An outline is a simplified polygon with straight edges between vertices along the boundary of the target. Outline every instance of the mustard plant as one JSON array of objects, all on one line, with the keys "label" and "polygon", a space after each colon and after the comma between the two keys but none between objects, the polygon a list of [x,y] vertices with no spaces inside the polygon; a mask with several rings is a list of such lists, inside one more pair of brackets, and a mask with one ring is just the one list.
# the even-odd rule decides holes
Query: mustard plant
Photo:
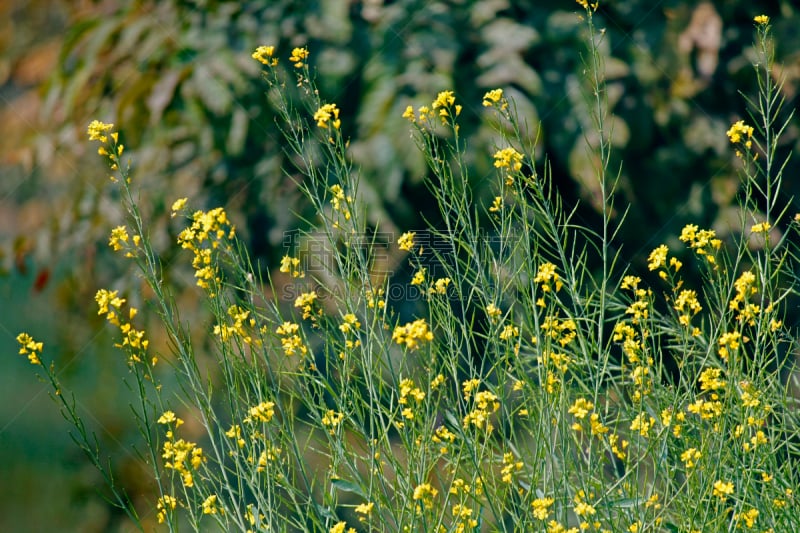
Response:
[{"label": "mustard plant", "polygon": [[[253,266],[224,208],[190,211],[190,199],[176,199],[171,210],[182,226],[177,241],[211,317],[209,350],[193,345],[137,204],[136,184],[114,125],[94,121],[87,132],[109,163],[130,223],[112,230],[109,245],[137,266],[169,342],[169,353],[157,353],[124,294],[102,288],[96,295],[98,310],[116,330],[139,401],[132,409],[144,441],[142,459],[150,468],[158,493],[149,510],[136,509],[110,476],[106,477],[118,503],[140,528],[240,531],[609,531],[793,531],[799,529],[797,373],[790,358],[797,349],[795,330],[785,322],[795,288],[800,218],[780,193],[785,161],[778,159],[779,140],[791,117],[782,120],[780,83],[775,81],[769,18],[755,17],[759,93],[747,99],[753,112],[728,130],[741,178],[739,231],[725,243],[713,229],[688,224],[678,237],[679,247],[660,244],[648,255],[646,272],[636,272],[616,234],[624,219],[614,202],[617,176],[610,168],[608,113],[594,4],[580,0],[588,32],[586,94],[593,111],[593,131],[586,136],[601,194],[601,226],[585,227],[562,201],[548,168],[538,164],[529,128],[501,87],[487,92],[480,103],[462,101],[450,89],[402,114],[429,167],[428,187],[439,207],[442,224],[387,237],[373,227],[359,198],[358,170],[351,166],[339,108],[316,90],[309,49],[296,47],[285,61],[273,46],[260,46],[252,56],[263,65],[268,98],[276,110],[294,168],[285,169],[314,209],[311,229],[293,237],[273,279]],[[485,206],[475,200],[459,120],[464,112],[475,110],[497,127],[496,151],[483,155],[494,163],[494,199]],[[42,364],[43,345],[20,333],[21,352],[46,375],[81,446],[104,473],[110,472],[72,403],[64,398],[54,367]],[[396,281],[384,267],[385,245],[414,271],[404,293],[417,299],[411,306],[392,295]]]}]

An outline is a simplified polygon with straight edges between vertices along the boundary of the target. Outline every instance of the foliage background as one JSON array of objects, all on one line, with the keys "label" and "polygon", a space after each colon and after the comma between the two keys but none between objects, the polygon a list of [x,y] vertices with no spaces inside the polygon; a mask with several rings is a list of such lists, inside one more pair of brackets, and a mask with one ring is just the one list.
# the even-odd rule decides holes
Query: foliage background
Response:
[{"label": "foliage background", "polygon": [[[15,334],[25,329],[42,340],[80,400],[103,445],[112,450],[119,477],[134,494],[148,495],[132,453],[136,432],[127,421],[127,392],[120,378],[127,372],[91,301],[97,288],[110,286],[141,297],[139,283],[107,250],[108,231],[124,220],[99,159],[85,138],[86,124],[95,117],[118,125],[135,166],[135,176],[161,257],[167,266],[186,317],[198,330],[198,347],[208,318],[196,307],[191,275],[172,244],[177,233],[166,212],[173,199],[188,195],[196,207],[225,206],[262,268],[272,269],[283,252],[284,233],[298,228],[306,208],[282,168],[290,169],[251,51],[259,44],[276,44],[284,57],[293,46],[309,46],[325,99],[339,103],[372,222],[388,233],[422,227],[422,214],[435,212],[422,183],[425,166],[400,115],[407,105],[430,101],[438,91],[452,88],[465,108],[462,123],[469,144],[476,199],[491,201],[483,180],[491,171],[489,129],[480,124],[482,93],[499,86],[514,98],[539,145],[540,165],[546,153],[557,183],[569,203],[580,202],[580,222],[593,223],[597,196],[582,133],[590,120],[580,92],[584,38],[578,6],[570,0],[362,0],[271,1],[157,0],[11,0],[0,3],[0,345],[2,353],[0,428],[0,531],[118,531],[126,526],[103,502],[99,479],[68,438],[67,429],[23,358],[15,356]],[[675,239],[680,227],[690,221],[724,236],[735,229],[736,163],[723,132],[746,113],[740,92],[754,94],[755,76],[750,65],[753,15],[763,13],[772,17],[787,109],[795,109],[800,79],[800,14],[790,1],[733,0],[713,2],[632,0],[601,5],[599,22],[607,28],[604,50],[616,158],[623,162],[619,207],[632,203],[621,241],[635,268],[655,245]],[[800,194],[799,161],[792,160],[786,174],[786,198]],[[785,151],[797,149],[798,125],[795,120],[784,135]],[[157,346],[159,333],[154,326],[147,331]]]}]

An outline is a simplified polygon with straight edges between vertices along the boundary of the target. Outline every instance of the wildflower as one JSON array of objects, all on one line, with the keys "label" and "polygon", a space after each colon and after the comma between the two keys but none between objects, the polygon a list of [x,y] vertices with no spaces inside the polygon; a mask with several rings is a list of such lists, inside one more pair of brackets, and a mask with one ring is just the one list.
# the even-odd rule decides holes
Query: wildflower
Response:
[{"label": "wildflower", "polygon": [[217,514],[218,512],[222,515],[222,511],[217,505],[217,495],[211,495],[206,498],[202,504],[202,508],[203,514]]},{"label": "wildflower", "polygon": [[569,409],[568,412],[573,415],[577,418],[581,419],[585,418],[588,413],[594,408],[594,404],[591,402],[583,398],[578,398],[574,403]]},{"label": "wildflower", "polygon": [[259,404],[248,409],[248,415],[244,420],[245,423],[251,423],[258,422],[267,423],[274,417],[274,402],[267,401],[259,403]]},{"label": "wildflower", "polygon": [[112,229],[111,235],[109,241],[109,246],[115,251],[119,251],[123,249],[123,243],[127,243],[129,240],[129,236],[127,232],[127,228],[124,226],[119,226]]},{"label": "wildflower", "polygon": [[747,528],[753,528],[759,515],[759,511],[755,508],[751,508],[750,510],[734,515],[734,520],[738,523],[744,522]]},{"label": "wildflower", "polygon": [[415,487],[413,493],[413,499],[416,501],[421,501],[427,506],[431,506],[434,498],[438,495],[438,490],[430,485],[429,483],[424,483]]},{"label": "wildflower", "polygon": [[584,491],[581,490],[575,495],[574,500],[575,504],[574,509],[575,513],[580,517],[589,516],[596,514],[596,510],[592,505],[588,504],[584,501],[585,495]]},{"label": "wildflower", "polygon": [[421,285],[425,283],[426,268],[422,267],[415,273],[411,281],[411,285]]},{"label": "wildflower", "polygon": [[167,510],[175,510],[177,503],[177,499],[169,495],[165,495],[158,499],[157,506],[157,517],[158,523],[164,523],[167,514]]},{"label": "wildflower", "polygon": [[417,349],[421,342],[428,342],[433,340],[433,335],[424,319],[418,319],[413,322],[401,326],[397,326],[393,332],[392,339],[398,344],[405,344],[406,348],[411,349]]},{"label": "wildflower", "polygon": [[500,309],[492,303],[491,303],[486,306],[485,310],[487,315],[493,320],[498,318],[502,313]]},{"label": "wildflower", "polygon": [[499,337],[502,340],[510,340],[514,338],[519,336],[519,330],[516,326],[512,325],[506,325],[502,331],[500,332]]},{"label": "wildflower", "polygon": [[290,62],[294,64],[295,68],[302,68],[304,65],[303,61],[309,57],[309,52],[307,48],[303,47],[297,47],[292,50],[290,58]]},{"label": "wildflower", "polygon": [[[432,110],[439,110],[438,114],[444,125],[446,122],[446,118],[450,116],[450,112],[449,109],[454,106],[456,117],[460,114],[462,107],[459,105],[455,105],[455,97],[452,91],[441,91],[437,96],[431,106]],[[422,107],[420,110],[420,119],[422,119]]]},{"label": "wildflower", "polygon": [[488,208],[489,212],[497,212],[501,211],[503,203],[503,200],[501,196],[496,196],[494,199],[491,207]]},{"label": "wildflower", "polygon": [[485,93],[483,97],[482,105],[485,107],[491,107],[496,104],[502,101],[501,105],[501,109],[504,110],[508,107],[508,103],[503,97],[503,89],[498,88],[498,89],[491,90]]},{"label": "wildflower", "polygon": [[729,482],[725,482],[721,480],[716,480],[713,487],[712,495],[718,497],[723,500],[734,493],[734,487],[733,483]]},{"label": "wildflower", "polygon": [[339,129],[341,124],[339,118],[339,110],[336,104],[324,104],[315,112],[313,117],[316,122],[318,127],[325,129],[328,127],[328,123],[333,119],[331,123],[335,129]]},{"label": "wildflower", "polygon": [[490,415],[498,410],[500,405],[495,394],[489,391],[482,391],[475,394],[474,403],[474,409],[465,416],[463,420],[463,426],[466,430],[470,426],[474,426],[478,429],[485,428],[487,433],[493,432],[493,427],[489,420]]},{"label": "wildflower", "polygon": [[631,423],[630,428],[631,431],[638,431],[641,436],[647,437],[651,428],[655,422],[654,418],[645,416],[644,413],[641,413],[635,417]]},{"label": "wildflower", "polygon": [[588,10],[596,11],[599,6],[599,1],[597,1],[593,3],[591,3],[587,0],[577,0],[575,1],[585,9]]},{"label": "wildflower", "polygon": [[736,331],[733,332],[727,332],[720,336],[719,341],[718,340],[720,347],[718,351],[719,356],[725,361],[727,362],[730,351],[737,351],[740,345],[739,341],[742,337],[740,333]]},{"label": "wildflower", "polygon": [[93,120],[89,125],[87,131],[88,136],[90,141],[98,140],[102,143],[106,143],[108,139],[105,134],[114,128],[114,124],[108,123],[104,123],[97,120]]},{"label": "wildflower", "polygon": [[767,233],[771,228],[771,224],[765,221],[765,222],[754,224],[751,229],[751,232],[755,234],[762,233]]},{"label": "wildflower", "polygon": [[327,410],[323,416],[321,422],[323,426],[331,428],[328,432],[332,435],[336,434],[335,433],[335,428],[339,426],[344,419],[344,415],[333,410]]},{"label": "wildflower", "polygon": [[164,425],[169,425],[175,423],[176,428],[183,424],[185,422],[176,416],[174,412],[168,410],[161,415],[157,421],[157,423]]},{"label": "wildflower", "polygon": [[504,483],[511,483],[513,477],[513,473],[522,470],[524,463],[520,461],[514,461],[514,456],[512,452],[508,452],[503,455],[503,467],[501,470],[501,478]]},{"label": "wildflower", "polygon": [[770,17],[766,15],[762,14],[761,15],[755,16],[753,20],[757,24],[761,25],[765,25],[769,23],[770,19]]},{"label": "wildflower", "polygon": [[701,452],[694,447],[688,449],[681,453],[680,458],[684,463],[685,467],[688,469],[693,468],[698,460],[702,457]]},{"label": "wildflower", "polygon": [[32,365],[40,365],[42,364],[39,356],[43,350],[43,343],[35,341],[28,333],[21,333],[17,335],[16,340],[21,346],[18,353],[21,355],[26,355]]},{"label": "wildflower", "polygon": [[179,212],[185,209],[186,205],[187,205],[188,199],[184,197],[174,201],[171,207],[171,216],[174,217]]},{"label": "wildflower", "polygon": [[302,318],[307,319],[313,316],[313,308],[318,297],[316,291],[312,291],[300,294],[295,300],[294,307],[302,309],[303,313]]},{"label": "wildflower", "polygon": [[274,57],[275,47],[273,46],[265,46],[263,45],[256,48],[251,57],[256,60],[269,67],[277,66],[278,62],[278,59]]},{"label": "wildflower", "polygon": [[357,505],[354,509],[356,513],[366,516],[370,515],[374,507],[374,502],[367,502],[369,503],[364,503]]},{"label": "wildflower", "polygon": [[276,333],[282,336],[281,343],[286,356],[291,356],[298,352],[302,355],[305,355],[308,351],[303,342],[299,334],[300,328],[298,324],[286,321],[276,329]]},{"label": "wildflower", "polygon": [[744,121],[740,120],[733,124],[726,133],[729,139],[732,144],[738,144],[744,140],[745,147],[749,149],[752,145],[752,141],[751,139],[755,129],[752,126],[746,125]]},{"label": "wildflower", "polygon": [[667,254],[669,250],[667,246],[662,244],[653,250],[650,254],[648,258],[648,270],[653,271],[666,265]]},{"label": "wildflower", "polygon": [[700,387],[701,391],[712,391],[721,389],[725,387],[727,381],[720,379],[722,370],[718,368],[708,368],[701,373],[699,379]]},{"label": "wildflower", "polygon": [[523,155],[511,147],[509,147],[497,151],[493,156],[494,158],[494,166],[498,168],[506,168],[515,172],[520,170],[522,166]]},{"label": "wildflower", "polygon": [[295,278],[300,278],[305,277],[305,273],[299,269],[300,263],[300,258],[294,258],[288,255],[286,255],[281,259],[280,272],[289,274]]},{"label": "wildflower", "polygon": [[410,105],[408,105],[402,115],[402,118],[404,118],[408,120],[412,123],[416,123],[416,120],[413,107]]},{"label": "wildflower", "polygon": [[412,252],[414,245],[414,239],[416,235],[416,232],[406,232],[401,235],[397,242],[400,250]]},{"label": "wildflower", "polygon": [[554,499],[549,497],[544,498],[537,498],[532,501],[533,515],[536,519],[544,521],[550,513],[549,508],[554,504]]},{"label": "wildflower", "polygon": [[534,283],[540,283],[542,287],[543,292],[551,292],[551,282],[555,283],[555,288],[556,292],[559,291],[563,284],[557,272],[554,264],[550,263],[545,263],[540,266],[534,279]]},{"label": "wildflower", "polygon": [[683,326],[688,326],[692,316],[698,314],[702,309],[702,307],[697,299],[697,293],[693,290],[684,289],[680,292],[675,300],[673,307],[679,314],[679,321]]},{"label": "wildflower", "polygon": [[439,278],[434,282],[434,286],[429,289],[429,294],[434,294],[444,295],[447,293],[447,289],[451,282],[450,278],[444,277],[446,278]]},{"label": "wildflower", "polygon": [[636,290],[640,282],[641,284],[641,279],[637,276],[628,275],[623,278],[620,287],[622,289],[627,289]]}]

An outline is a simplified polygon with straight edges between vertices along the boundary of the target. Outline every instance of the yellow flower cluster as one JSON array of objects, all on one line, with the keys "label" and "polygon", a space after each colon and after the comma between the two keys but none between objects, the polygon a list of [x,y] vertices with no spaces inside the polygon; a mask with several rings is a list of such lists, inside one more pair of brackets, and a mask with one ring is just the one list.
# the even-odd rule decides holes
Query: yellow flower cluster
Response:
[{"label": "yellow flower cluster", "polygon": [[755,16],[753,20],[757,24],[762,25],[766,25],[770,22],[770,17],[762,14],[762,15]]},{"label": "yellow flower cluster", "polygon": [[521,471],[524,465],[523,461],[516,461],[513,452],[506,452],[503,456],[503,466],[501,469],[501,478],[504,483],[508,484],[512,483],[513,475],[518,472]]},{"label": "yellow flower cluster", "polygon": [[177,505],[177,499],[174,497],[169,495],[165,495],[157,500],[157,520],[159,524],[163,523],[166,519],[167,513],[175,509]]},{"label": "yellow flower cluster", "polygon": [[454,103],[456,100],[453,91],[441,91],[437,96],[430,106],[419,106],[416,116],[412,105],[408,105],[401,116],[413,123],[419,122],[424,123],[438,116],[445,126],[449,117],[455,116],[459,116],[462,110],[462,106]]},{"label": "yellow flower cluster", "polygon": [[[546,293],[550,292],[554,286],[556,292],[558,292],[563,285],[559,275],[556,271],[556,266],[550,262],[540,265],[534,278],[534,282],[540,284],[542,291]],[[544,301],[542,300],[537,301],[537,305],[544,307]]]},{"label": "yellow flower cluster", "polygon": [[293,64],[295,68],[301,68],[305,66],[304,61],[308,58],[310,54],[307,48],[303,47],[295,47],[292,51],[289,61]]},{"label": "yellow flower cluster", "polygon": [[591,3],[587,0],[576,0],[576,2],[588,11],[590,10],[592,11],[596,11],[599,6],[599,1],[597,1],[593,3]]},{"label": "yellow flower cluster", "polygon": [[[115,251],[120,251],[127,248],[130,238],[126,226],[119,226],[112,229],[109,241],[109,246]],[[132,242],[135,248],[141,244],[141,237],[138,235],[133,235]],[[125,255],[127,257],[134,257],[134,253],[132,250],[128,250]]]},{"label": "yellow flower cluster", "polygon": [[408,349],[417,349],[422,342],[429,342],[433,340],[433,335],[429,328],[427,322],[422,318],[401,326],[396,326],[393,332],[392,338],[397,344],[404,345]]},{"label": "yellow flower cluster", "polygon": [[332,128],[339,130],[341,123],[339,116],[340,111],[336,104],[324,104],[314,113],[313,118],[317,122],[317,126],[324,129],[328,128],[329,123],[334,127]]},{"label": "yellow flower cluster", "polygon": [[335,435],[336,429],[341,423],[344,419],[344,414],[333,410],[327,410],[323,416],[321,420],[322,425],[329,428],[329,435]]},{"label": "yellow flower cluster", "polygon": [[[346,195],[342,187],[338,184],[335,184],[329,188],[332,194],[331,203],[333,210],[342,213],[345,219],[350,221],[351,217],[350,205],[353,203],[353,199],[351,195]],[[334,222],[334,227],[338,228],[339,226],[338,222]]]},{"label": "yellow flower cluster", "polygon": [[[118,143],[118,132],[112,132],[114,125],[110,123],[104,123],[98,120],[94,120],[88,125],[87,132],[90,141],[98,141],[104,145],[109,143],[109,136],[113,142],[109,147],[111,151],[110,153],[105,146],[98,147],[98,153],[103,156],[107,156],[111,164],[111,169],[116,170],[119,168],[118,161],[124,150],[124,145]],[[115,180],[113,176],[110,179]]]},{"label": "yellow flower cluster", "polygon": [[227,313],[229,317],[233,320],[232,324],[218,324],[214,326],[213,333],[219,336],[223,342],[227,341],[235,335],[242,339],[245,344],[251,344],[253,339],[245,330],[245,324],[252,328],[255,327],[256,322],[254,318],[250,317],[250,311],[244,309],[239,306],[234,304],[228,308]]},{"label": "yellow flower cluster", "polygon": [[195,270],[196,285],[214,293],[214,285],[221,281],[217,267],[214,263],[213,256],[225,239],[229,240],[235,237],[235,227],[230,222],[224,209],[220,207],[205,211],[196,211],[191,218],[192,222],[190,226],[181,231],[178,237],[178,242],[183,249],[191,250],[194,254],[192,265]]},{"label": "yellow flower cluster", "polygon": [[299,353],[299,354],[304,356],[308,353],[308,349],[304,344],[299,334],[300,328],[298,324],[287,321],[276,328],[276,333],[281,336],[281,341],[282,347],[286,356],[289,357]]},{"label": "yellow flower cluster", "polygon": [[[117,343],[115,347],[124,348],[129,352],[129,363],[142,363],[143,357],[149,346],[149,341],[145,337],[145,331],[134,329],[131,322],[138,312],[137,308],[131,307],[128,313],[128,322],[120,321],[120,315],[121,307],[127,300],[118,296],[118,291],[109,291],[105,289],[99,289],[95,296],[95,300],[98,305],[98,315],[105,315],[108,322],[118,327],[123,335],[123,340],[121,344]],[[153,357],[151,361],[152,366],[156,364],[157,358]]]},{"label": "yellow flower cluster", "polygon": [[413,500],[422,502],[427,507],[431,507],[433,504],[433,499],[436,498],[438,494],[438,490],[429,483],[423,483],[415,486],[413,493]]},{"label": "yellow flower cluster", "polygon": [[414,240],[417,232],[406,232],[401,235],[397,241],[399,249],[405,251],[412,252],[414,247]]},{"label": "yellow flower cluster", "polygon": [[268,401],[264,401],[248,409],[248,416],[243,419],[243,423],[267,423],[271,421],[274,415],[274,402]]},{"label": "yellow flower cluster", "polygon": [[[490,391],[480,391],[475,394],[474,399],[474,405],[472,411],[466,414],[463,420],[463,426],[465,430],[473,425],[476,429],[485,429],[487,435],[493,431],[493,426],[489,421],[490,416],[498,410],[500,405],[496,395]],[[470,398],[465,392],[465,400]]]},{"label": "yellow flower cluster", "polygon": [[273,46],[265,46],[263,45],[256,48],[251,57],[256,60],[269,67],[274,67],[278,65],[278,59],[274,57],[275,47]]},{"label": "yellow flower cluster", "polygon": [[315,314],[322,315],[322,308],[315,311],[314,306],[319,295],[313,290],[309,292],[300,294],[295,300],[294,307],[302,309],[302,318],[305,319],[314,318]]},{"label": "yellow flower cluster", "polygon": [[744,121],[740,120],[733,124],[726,133],[729,139],[732,144],[737,144],[741,142],[744,142],[745,147],[749,149],[752,145],[752,141],[751,139],[755,129],[752,126],[746,125]]},{"label": "yellow flower cluster", "polygon": [[681,325],[689,327],[691,318],[699,313],[703,309],[697,298],[697,294],[695,290],[683,289],[678,295],[675,300],[673,307],[679,314],[678,318]]},{"label": "yellow flower cluster", "polygon": [[329,529],[329,533],[356,533],[356,530],[353,528],[345,529],[347,526],[346,522],[340,521]]},{"label": "yellow flower cluster", "polygon": [[294,278],[301,278],[305,277],[305,273],[300,269],[301,259],[293,257],[286,255],[281,259],[281,264],[279,268],[279,272],[290,274]]},{"label": "yellow flower cluster", "polygon": [[489,91],[484,94],[482,104],[485,107],[492,107],[499,103],[499,109],[503,110],[507,109],[508,105],[508,101],[503,97],[503,89],[497,88]]},{"label": "yellow flower cluster", "polygon": [[734,283],[735,294],[729,303],[729,310],[737,312],[736,320],[741,323],[746,323],[752,326],[755,324],[755,317],[761,313],[761,307],[757,304],[750,303],[750,298],[759,292],[755,285],[757,280],[755,274],[751,271],[744,271]]},{"label": "yellow flower cluster", "polygon": [[35,341],[28,333],[21,333],[17,335],[16,340],[20,345],[19,354],[27,356],[31,365],[42,365],[40,357],[43,350],[43,343]]},{"label": "yellow flower cluster", "polygon": [[537,498],[533,500],[531,504],[533,509],[533,516],[538,520],[545,521],[551,512],[550,507],[554,504],[555,500],[549,496],[544,498]]},{"label": "yellow flower cluster", "polygon": [[203,514],[213,515],[218,513],[220,514],[224,514],[224,510],[218,506],[217,499],[217,495],[209,495],[202,503],[202,510]]},{"label": "yellow flower cluster", "polygon": [[[495,167],[505,169],[510,173],[520,171],[522,167],[523,155],[512,147],[508,147],[496,151],[493,155]],[[513,185],[513,179],[507,174],[506,181],[506,185]]]},{"label": "yellow flower cluster", "polygon": [[156,421],[160,424],[168,426],[166,433],[166,440],[163,445],[162,457],[165,462],[163,467],[174,470],[180,474],[184,487],[194,487],[194,479],[192,471],[197,471],[206,460],[202,449],[192,442],[186,441],[184,439],[174,440],[174,430],[183,425],[183,420],[179,418],[171,411],[167,411]]}]

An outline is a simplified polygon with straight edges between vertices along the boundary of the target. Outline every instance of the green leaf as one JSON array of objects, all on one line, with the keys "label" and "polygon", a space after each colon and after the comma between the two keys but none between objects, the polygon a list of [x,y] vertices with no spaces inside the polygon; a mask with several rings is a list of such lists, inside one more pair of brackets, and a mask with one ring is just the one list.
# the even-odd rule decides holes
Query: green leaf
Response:
[{"label": "green leaf", "polygon": [[366,496],[361,487],[351,482],[337,478],[331,480],[331,484],[338,489],[345,492],[349,492],[354,493],[366,499]]}]

